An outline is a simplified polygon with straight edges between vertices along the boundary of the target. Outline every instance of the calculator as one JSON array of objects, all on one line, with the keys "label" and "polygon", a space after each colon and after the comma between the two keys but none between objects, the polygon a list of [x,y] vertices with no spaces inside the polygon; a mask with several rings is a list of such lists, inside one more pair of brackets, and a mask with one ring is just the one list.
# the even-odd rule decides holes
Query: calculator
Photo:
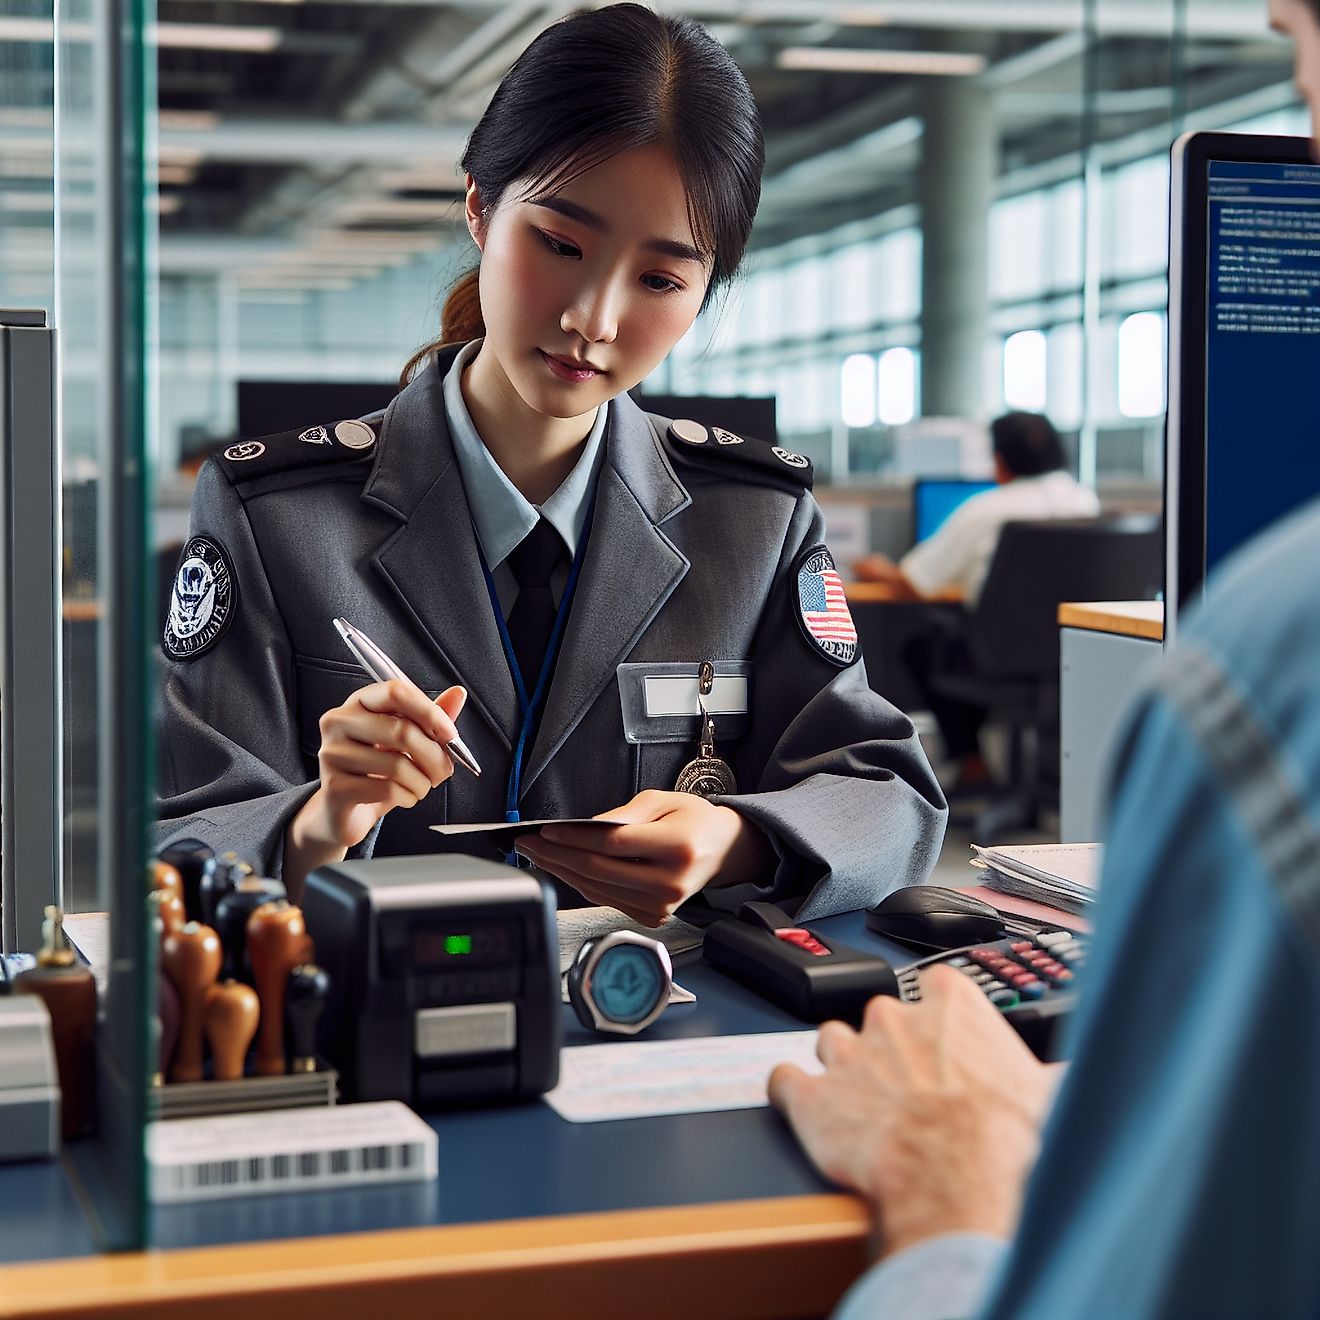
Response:
[{"label": "calculator", "polygon": [[940,953],[900,969],[897,974],[899,998],[908,1003],[920,1000],[918,974],[939,963],[957,968],[979,986],[989,1001],[998,1008],[1037,1056],[1046,1060],[1057,1058],[1059,1028],[1077,1004],[1076,978],[1086,962],[1087,942],[1070,931],[1041,931],[1031,936],[1013,936]]}]

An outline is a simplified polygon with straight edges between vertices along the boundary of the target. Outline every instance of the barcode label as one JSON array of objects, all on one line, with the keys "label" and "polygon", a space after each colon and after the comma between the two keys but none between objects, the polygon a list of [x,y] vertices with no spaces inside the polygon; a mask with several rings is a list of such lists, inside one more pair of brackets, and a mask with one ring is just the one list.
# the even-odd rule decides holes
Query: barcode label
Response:
[{"label": "barcode label", "polygon": [[[241,1138],[253,1134],[252,1141],[218,1140],[205,1130],[186,1128],[193,1119],[152,1123],[148,1141],[151,1200],[165,1202],[328,1187],[375,1181],[420,1180],[435,1177],[437,1169],[436,1133],[401,1105],[402,1117],[399,1122],[355,1125],[321,1111],[302,1128],[292,1125],[276,1132],[271,1129],[276,1113],[258,1115],[263,1127],[238,1131]],[[388,1135],[402,1135],[401,1128],[415,1134],[407,1139],[381,1140]],[[223,1158],[214,1158],[217,1147],[228,1150]],[[248,1151],[234,1149],[238,1144],[248,1144]]]}]

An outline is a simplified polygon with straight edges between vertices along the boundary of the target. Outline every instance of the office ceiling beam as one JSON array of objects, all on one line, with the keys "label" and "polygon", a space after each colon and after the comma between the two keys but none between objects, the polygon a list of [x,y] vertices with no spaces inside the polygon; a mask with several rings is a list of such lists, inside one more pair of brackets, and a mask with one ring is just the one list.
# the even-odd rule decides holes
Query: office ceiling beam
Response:
[{"label": "office ceiling beam", "polygon": [[1081,29],[1050,38],[1030,48],[996,62],[982,76],[983,82],[994,88],[1008,87],[1027,81],[1070,61],[1081,57],[1086,48],[1086,32]]}]

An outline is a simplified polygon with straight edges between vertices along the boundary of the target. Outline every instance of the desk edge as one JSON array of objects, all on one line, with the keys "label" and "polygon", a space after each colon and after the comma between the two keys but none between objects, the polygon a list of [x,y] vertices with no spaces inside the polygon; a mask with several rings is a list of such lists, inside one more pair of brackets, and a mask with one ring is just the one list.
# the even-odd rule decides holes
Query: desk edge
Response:
[{"label": "desk edge", "polygon": [[864,1202],[850,1195],[820,1195],[443,1226],[58,1260],[0,1268],[0,1311],[9,1320],[164,1316],[187,1305],[189,1316],[211,1315],[211,1306],[243,1305],[244,1320],[287,1319],[290,1295],[333,1290],[337,1299],[368,1292],[373,1310],[443,1284],[449,1301],[463,1295],[489,1306],[493,1292],[527,1301],[554,1278],[556,1295],[573,1294],[565,1279],[600,1289],[622,1268],[632,1280],[659,1267],[663,1278],[676,1269],[708,1271],[722,1258],[737,1260],[740,1314],[793,1315],[807,1299],[824,1314],[863,1267],[870,1225]]},{"label": "desk edge", "polygon": [[1164,632],[1162,608],[1159,619],[1121,612],[1123,607],[1137,604],[1155,606],[1160,602],[1114,602],[1110,603],[1068,602],[1059,605],[1057,618],[1060,626],[1162,641]]}]

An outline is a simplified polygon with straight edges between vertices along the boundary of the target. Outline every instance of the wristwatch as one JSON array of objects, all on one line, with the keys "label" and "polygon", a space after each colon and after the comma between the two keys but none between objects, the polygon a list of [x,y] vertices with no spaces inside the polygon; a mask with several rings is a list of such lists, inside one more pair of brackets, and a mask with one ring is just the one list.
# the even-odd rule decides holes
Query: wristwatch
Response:
[{"label": "wristwatch", "polygon": [[672,966],[669,952],[663,944],[631,931],[623,930],[584,941],[567,973],[568,996],[580,1022],[587,1028],[606,1033],[633,1035],[652,1025],[668,1005],[672,980]]}]

